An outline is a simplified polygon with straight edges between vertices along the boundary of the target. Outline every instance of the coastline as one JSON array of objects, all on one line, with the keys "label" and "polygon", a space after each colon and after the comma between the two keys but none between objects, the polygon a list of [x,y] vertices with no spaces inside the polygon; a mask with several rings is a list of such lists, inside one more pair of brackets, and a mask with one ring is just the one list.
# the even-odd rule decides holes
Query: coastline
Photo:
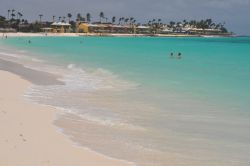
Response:
[{"label": "coastline", "polygon": [[4,33],[0,32],[0,38],[4,38],[4,36],[11,37],[79,37],[84,36],[109,37],[235,37],[232,35],[196,35],[178,34],[157,34],[153,35],[147,34],[121,34],[103,33],[104,34],[96,33],[25,33],[21,32],[11,33]]},{"label": "coastline", "polygon": [[58,132],[53,123],[56,112],[56,110],[49,107],[31,103],[23,99],[23,94],[28,87],[32,85],[29,81],[23,79],[18,76],[7,71],[0,70],[0,78],[1,84],[0,88],[1,92],[0,99],[0,129],[1,135],[0,148],[0,165],[10,166],[19,165],[31,166],[48,165],[56,165],[65,166],[78,165],[107,166],[127,166],[134,165],[123,161],[109,158],[87,149],[77,147],[62,134]]},{"label": "coastline", "polygon": [[[90,38],[83,39],[85,43],[96,43],[93,48],[102,50],[94,52],[102,58],[107,55],[111,55],[99,46],[105,46],[95,41],[112,41],[107,48],[114,52],[116,47],[121,43],[139,40],[142,45],[150,43],[147,56],[154,53],[154,62],[145,65],[157,68],[160,60],[165,63],[161,68],[160,76],[167,75],[166,80],[158,79],[157,83],[165,82],[164,86],[169,86],[168,82],[174,83],[178,88],[174,87],[169,91],[163,89],[157,84],[153,84],[152,88],[160,88],[156,91],[144,88],[141,83],[145,82],[150,83],[152,76],[147,79],[139,79],[135,89],[130,92],[126,90],[113,93],[109,91],[96,91],[85,93],[86,89],[109,87],[111,86],[120,90],[119,71],[116,78],[115,70],[109,70],[100,64],[90,72],[83,60],[76,63],[77,58],[84,55],[86,51],[80,44],[73,47],[75,51],[71,56],[76,58],[61,63],[50,58],[42,49],[52,49],[58,45],[62,39],[73,44],[84,38],[70,37],[54,38],[38,37],[31,40],[33,44],[29,46],[19,38],[12,38],[2,41],[0,57],[13,63],[5,63],[11,72],[30,82],[34,85],[25,92],[25,98],[29,101],[50,107],[56,108],[57,112],[52,126],[68,140],[72,141],[74,145],[89,149],[100,154],[124,161],[132,161],[137,164],[146,166],[158,164],[163,166],[167,163],[174,165],[201,165],[205,163],[209,165],[232,165],[237,162],[242,165],[247,164],[249,160],[246,151],[249,145],[248,140],[243,139],[249,137],[246,131],[249,125],[246,116],[238,116],[237,112],[249,115],[243,111],[249,107],[237,107],[241,103],[245,104],[249,94],[245,89],[250,89],[244,84],[235,82],[231,78],[238,78],[248,82],[245,78],[233,73],[229,75],[231,79],[225,78],[229,85],[217,86],[209,86],[211,78],[216,78],[221,75],[221,71],[229,72],[231,68],[216,68],[210,72],[209,68],[214,67],[213,63],[215,58],[223,67],[225,56],[228,56],[227,63],[234,64],[238,63],[237,51],[229,48],[240,42],[239,48],[245,48],[242,57],[247,56],[248,52],[247,47],[241,47],[242,39],[212,39],[200,38],[199,40],[190,38],[138,38]],[[189,48],[193,50],[189,55],[185,53],[182,60],[170,59],[155,50],[150,53],[150,49],[163,41],[167,42],[158,46],[159,50],[165,53],[168,47],[176,50]],[[242,94],[247,97],[234,101],[219,99],[223,93],[220,89],[229,89],[235,85],[242,85],[238,93],[224,93],[228,96],[238,96]],[[189,72],[185,72],[187,66],[182,64],[194,65],[195,69],[200,69],[201,62],[209,64],[202,69],[203,75],[210,76],[205,78],[191,68]],[[194,74],[192,86],[184,87],[190,82],[183,79],[176,79],[167,74],[167,70],[176,76],[189,76]],[[206,49],[196,50],[194,46],[198,45],[203,46],[209,49],[221,46],[226,46],[223,50],[218,49],[210,50],[214,54],[206,53]],[[239,70],[242,76],[248,76],[245,60]],[[72,57],[64,53],[65,49],[61,47],[53,51],[60,53],[61,57]],[[55,43],[46,45],[34,52],[32,48],[48,41]],[[201,89],[207,96],[201,95],[197,96],[196,89],[192,88],[194,85]],[[55,87],[46,86],[49,73],[53,74],[48,85],[55,84]],[[141,62],[149,61],[145,56],[134,60]],[[155,76],[151,70],[143,70],[146,75]],[[213,57],[206,60],[200,55],[194,56],[198,53]],[[213,91],[207,92],[208,87],[213,87],[218,90],[218,94]],[[182,48],[171,41],[183,41]],[[241,141],[246,141],[241,148],[236,147]],[[122,77],[125,82],[125,87],[130,80],[126,77]],[[35,79],[26,73],[32,73],[40,79]],[[55,82],[56,78],[66,84],[57,86],[61,82]],[[232,102],[232,107],[236,106],[235,110],[230,108],[228,101]],[[128,69],[130,61],[123,61]],[[136,53],[137,49],[130,48],[131,52]],[[106,58],[115,59],[117,54]],[[34,72],[29,70],[43,71],[43,77],[40,72]],[[128,59],[133,59],[135,55],[131,54]],[[227,145],[235,145],[228,150]],[[188,90],[194,94],[188,93],[182,90]],[[176,62],[179,66],[170,65]],[[17,67],[14,63],[22,64]],[[16,46],[15,41],[21,44]],[[38,55],[44,55],[44,59]],[[0,71],[2,63],[0,59]],[[144,99],[140,99],[142,93]],[[122,48],[127,47],[124,43]],[[67,49],[71,48],[69,43]],[[187,64],[189,57],[191,61]],[[192,58],[198,60],[193,62]],[[114,60],[116,64],[121,63]],[[234,163],[229,159],[233,158]],[[104,65],[106,61],[101,61]],[[136,66],[141,66],[138,62]],[[179,68],[181,72],[176,72]],[[94,83],[100,81],[98,85]],[[27,41],[28,37],[23,39]],[[143,47],[139,47],[141,51]]]}]

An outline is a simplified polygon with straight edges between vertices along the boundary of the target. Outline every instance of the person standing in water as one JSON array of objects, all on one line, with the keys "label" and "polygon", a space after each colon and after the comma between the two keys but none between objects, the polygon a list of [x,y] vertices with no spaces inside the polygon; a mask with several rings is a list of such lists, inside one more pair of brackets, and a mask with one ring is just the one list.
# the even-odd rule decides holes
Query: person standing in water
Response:
[{"label": "person standing in water", "polygon": [[170,58],[173,58],[174,55],[172,51],[170,54]]},{"label": "person standing in water", "polygon": [[183,55],[179,52],[177,55],[177,59],[181,59],[183,57],[180,55]]}]

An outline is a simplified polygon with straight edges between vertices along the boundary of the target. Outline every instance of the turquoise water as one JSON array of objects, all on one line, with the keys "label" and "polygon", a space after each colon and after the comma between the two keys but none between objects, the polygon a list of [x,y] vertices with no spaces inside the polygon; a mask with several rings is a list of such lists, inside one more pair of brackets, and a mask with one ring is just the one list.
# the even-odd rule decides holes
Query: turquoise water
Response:
[{"label": "turquoise water", "polygon": [[[245,37],[239,38],[188,38],[114,37],[24,37],[20,38],[10,38],[6,40],[1,40],[0,43],[26,51],[36,57],[53,63],[53,65],[63,66],[68,69],[74,68],[73,73],[79,73],[79,69],[85,73],[66,78],[71,81],[82,77],[83,82],[93,83],[92,87],[97,86],[99,82],[107,87],[115,87],[111,88],[98,89],[92,93],[87,93],[79,89],[71,93],[61,92],[66,89],[55,88],[56,94],[71,96],[71,101],[49,94],[58,99],[58,103],[51,103],[42,99],[36,99],[43,103],[73,110],[79,114],[84,115],[85,121],[78,125],[86,125],[90,130],[88,135],[77,134],[75,135],[58,121],[57,125],[65,129],[65,134],[73,135],[73,140],[83,145],[109,156],[132,161],[140,165],[165,165],[171,163],[178,165],[223,165],[249,165],[250,161],[247,157],[250,153],[248,149],[250,145],[250,121],[250,38]],[[125,137],[119,139],[104,132],[102,127],[93,125],[86,121],[95,122],[99,120],[110,125],[104,126],[108,133]],[[95,142],[103,142],[98,139],[96,132],[100,133],[100,138],[107,141],[100,145]],[[118,150],[108,151],[109,146],[121,146]],[[130,145],[144,148],[122,147],[125,141]],[[134,127],[135,131],[120,129],[125,126]],[[129,155],[129,151],[136,151],[137,157]],[[83,138],[91,138],[94,142],[84,142]],[[182,53],[181,60],[176,57],[178,52]],[[81,82],[71,82],[74,87]],[[170,57],[170,52],[174,52],[174,58]],[[93,81],[95,77],[101,78],[97,81]],[[117,121],[121,128],[117,129]],[[121,89],[119,92],[113,90]],[[91,101],[83,100],[89,98]]]},{"label": "turquoise water", "polygon": [[[46,39],[37,37],[31,39],[32,44],[27,44],[28,38],[19,39],[15,37],[6,41],[23,48],[41,51],[48,54],[43,54],[42,56],[49,55],[48,59],[52,57],[56,60],[60,60],[66,63],[73,63],[79,65],[90,66],[93,68],[103,68],[111,71],[125,78],[138,82],[144,86],[167,89],[173,89],[193,95],[198,95],[199,97],[210,96],[223,98],[228,96],[232,100],[236,100],[247,103],[250,96],[249,90],[250,80],[250,38],[100,38],[96,37],[62,38],[64,37],[55,38],[51,37]],[[183,55],[181,60],[169,58],[170,51],[176,53],[181,52]]]}]

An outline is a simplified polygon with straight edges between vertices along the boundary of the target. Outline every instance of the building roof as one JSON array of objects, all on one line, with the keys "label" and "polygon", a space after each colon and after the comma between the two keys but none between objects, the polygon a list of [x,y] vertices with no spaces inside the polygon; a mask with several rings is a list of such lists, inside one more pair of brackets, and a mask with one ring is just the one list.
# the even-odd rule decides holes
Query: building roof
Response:
[{"label": "building roof", "polygon": [[44,28],[40,28],[43,30],[52,30],[53,28],[46,27]]},{"label": "building roof", "polygon": [[50,25],[54,26],[71,26],[71,24],[63,22],[55,22]]},{"label": "building roof", "polygon": [[163,32],[172,32],[172,30],[167,28],[166,28],[161,31]]},{"label": "building roof", "polygon": [[151,27],[145,26],[139,26],[136,28],[141,29],[149,29]]},{"label": "building roof", "polygon": [[193,31],[191,30],[196,31],[213,31],[220,32],[222,30],[218,29],[209,29],[195,28],[191,28],[189,30]]}]

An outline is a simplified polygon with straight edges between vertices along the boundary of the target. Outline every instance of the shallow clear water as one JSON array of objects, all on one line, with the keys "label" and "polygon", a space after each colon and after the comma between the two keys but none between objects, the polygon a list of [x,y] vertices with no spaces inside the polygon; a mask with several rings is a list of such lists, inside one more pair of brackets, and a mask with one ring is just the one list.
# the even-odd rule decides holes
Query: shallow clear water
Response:
[{"label": "shallow clear water", "polygon": [[[42,86],[33,86],[25,95],[32,100],[40,103],[54,106],[62,110],[55,122],[71,139],[80,145],[90,148],[105,155],[134,162],[139,165],[145,166],[186,165],[237,165],[244,166],[250,164],[250,108],[250,38],[155,38],[147,37],[143,38],[85,37],[50,37],[42,38],[38,37],[24,38],[10,38],[6,40],[1,40],[0,44],[18,48],[15,53],[22,63],[33,68],[61,75],[66,85]],[[179,60],[176,56],[179,51],[183,57]],[[175,53],[173,59],[169,56],[171,52]],[[23,55],[30,57],[24,60]],[[27,41],[32,40],[30,45]]]}]

